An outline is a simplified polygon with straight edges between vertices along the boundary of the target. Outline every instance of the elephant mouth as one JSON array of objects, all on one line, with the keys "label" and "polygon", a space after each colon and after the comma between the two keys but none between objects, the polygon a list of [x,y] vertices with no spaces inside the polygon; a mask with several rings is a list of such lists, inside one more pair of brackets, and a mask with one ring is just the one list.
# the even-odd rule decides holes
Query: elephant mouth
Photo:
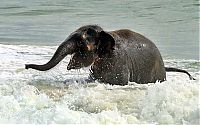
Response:
[{"label": "elephant mouth", "polygon": [[93,51],[95,47],[94,46],[93,44],[87,44],[87,48],[89,51]]}]

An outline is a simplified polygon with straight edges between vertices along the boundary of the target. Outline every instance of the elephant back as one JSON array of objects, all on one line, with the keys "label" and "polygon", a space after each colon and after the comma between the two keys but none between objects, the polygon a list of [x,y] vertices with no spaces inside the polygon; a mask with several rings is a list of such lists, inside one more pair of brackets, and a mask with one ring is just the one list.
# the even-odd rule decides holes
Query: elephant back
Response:
[{"label": "elephant back", "polygon": [[122,53],[126,53],[128,61],[127,60],[128,64],[130,75],[129,81],[140,83],[146,83],[160,81],[164,81],[166,78],[166,74],[163,60],[159,51],[155,44],[147,38],[140,34],[129,30],[127,29],[123,29],[121,30],[114,31],[110,34],[112,34],[116,42],[115,47],[116,51],[120,51]]}]

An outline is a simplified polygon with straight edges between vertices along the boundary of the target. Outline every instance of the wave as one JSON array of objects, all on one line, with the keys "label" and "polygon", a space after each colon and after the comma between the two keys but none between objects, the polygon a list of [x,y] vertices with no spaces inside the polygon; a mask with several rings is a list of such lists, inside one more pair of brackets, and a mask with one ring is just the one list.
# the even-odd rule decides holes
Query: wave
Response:
[{"label": "wave", "polygon": [[[198,80],[192,81],[185,74],[179,73],[167,73],[167,81],[160,83],[142,85],[133,83],[123,86],[103,84],[96,82],[82,84],[73,80],[87,77],[89,73],[89,68],[67,71],[67,63],[69,62],[70,56],[69,56],[56,67],[46,72],[41,72],[33,70],[24,70],[24,64],[29,63],[40,63],[42,64],[48,61],[56,50],[57,46],[38,46],[16,45],[6,45],[0,44],[0,103],[0,124],[6,123],[57,124],[83,124],[81,123],[90,124],[143,124],[148,123],[157,124],[198,124],[199,116],[199,109],[198,105],[199,91],[198,87],[199,83],[199,68],[200,64],[198,60],[193,60],[175,59],[168,57],[164,58],[165,65],[174,67],[183,68],[190,71],[190,73]],[[73,81],[70,83],[64,84],[65,79]]]}]

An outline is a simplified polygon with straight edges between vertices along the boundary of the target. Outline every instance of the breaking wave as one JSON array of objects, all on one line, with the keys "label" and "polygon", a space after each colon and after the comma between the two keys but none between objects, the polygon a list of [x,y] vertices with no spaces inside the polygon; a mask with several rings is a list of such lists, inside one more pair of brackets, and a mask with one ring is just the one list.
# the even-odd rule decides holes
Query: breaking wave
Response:
[{"label": "breaking wave", "polygon": [[[199,124],[199,109],[198,105],[199,99],[199,70],[200,64],[198,60],[194,60],[172,59],[168,57],[164,58],[165,65],[175,67],[182,68],[187,70],[198,80],[190,81],[187,75],[180,73],[167,73],[167,81],[160,83],[141,85],[130,82],[127,86],[123,86],[103,84],[97,82],[91,83],[83,83],[75,82],[76,79],[83,79],[87,77],[89,73],[88,68],[76,70],[67,71],[67,64],[69,61],[70,56],[68,56],[56,67],[46,72],[41,72],[33,70],[24,70],[24,64],[29,63],[39,63],[43,64],[49,60],[56,49],[56,46],[37,46],[15,45],[4,45],[0,44],[0,104],[0,124],[7,123],[58,124],[83,123],[90,124],[143,124],[147,123],[160,124]],[[70,83],[64,84],[66,80],[72,81]]]}]

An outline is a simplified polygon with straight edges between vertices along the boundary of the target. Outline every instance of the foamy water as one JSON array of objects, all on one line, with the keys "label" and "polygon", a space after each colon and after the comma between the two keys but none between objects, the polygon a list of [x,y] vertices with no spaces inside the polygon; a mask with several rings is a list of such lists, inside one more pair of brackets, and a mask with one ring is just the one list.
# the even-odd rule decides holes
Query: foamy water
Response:
[{"label": "foamy water", "polygon": [[[141,85],[133,83],[129,83],[129,85],[124,86],[101,84],[97,82],[81,84],[73,81],[79,79],[83,79],[87,77],[89,73],[89,68],[67,71],[67,65],[71,56],[67,56],[58,66],[48,71],[44,72],[37,71],[32,69],[28,70],[24,70],[24,64],[31,63],[43,64],[49,60],[55,51],[56,46],[25,46],[4,45],[0,44],[0,124],[11,123],[56,124],[84,123],[89,124],[140,124],[155,123],[164,124],[199,124],[199,68],[200,64],[198,60],[189,60],[173,59],[165,57],[164,60],[166,66],[176,67],[188,70],[197,80],[191,81],[187,75],[180,73],[167,73],[167,81],[160,83]],[[64,81],[72,81],[65,84]]]}]

